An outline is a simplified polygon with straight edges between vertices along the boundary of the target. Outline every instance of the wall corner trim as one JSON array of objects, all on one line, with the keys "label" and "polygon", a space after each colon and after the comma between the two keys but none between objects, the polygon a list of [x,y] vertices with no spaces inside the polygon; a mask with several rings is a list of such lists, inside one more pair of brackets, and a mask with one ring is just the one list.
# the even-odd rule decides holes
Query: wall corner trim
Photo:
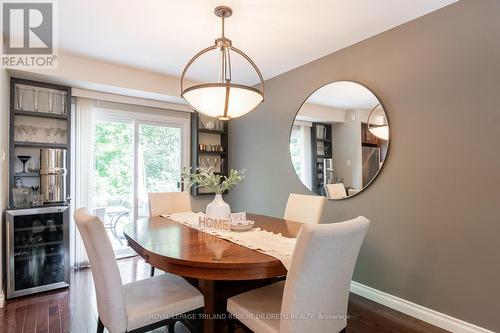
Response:
[{"label": "wall corner trim", "polygon": [[418,319],[451,332],[460,333],[495,333],[489,330],[464,321],[436,311],[419,305],[389,294],[353,281],[351,283],[350,291],[358,295]]}]

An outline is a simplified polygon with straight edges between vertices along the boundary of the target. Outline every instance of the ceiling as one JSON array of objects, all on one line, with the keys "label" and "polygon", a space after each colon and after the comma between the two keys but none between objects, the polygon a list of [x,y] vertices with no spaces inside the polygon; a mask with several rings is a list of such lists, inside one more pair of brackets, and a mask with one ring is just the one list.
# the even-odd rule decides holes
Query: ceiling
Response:
[{"label": "ceiling", "polygon": [[[152,0],[134,1],[112,0],[67,0],[58,2],[58,43],[61,51],[134,67],[178,77],[189,59],[198,51],[212,44],[215,38],[220,37],[220,21],[212,12],[217,5],[228,5],[234,9],[233,16],[226,21],[226,36],[233,40],[233,45],[244,51],[254,60],[266,79],[270,78],[428,13],[454,2],[455,0],[256,0],[249,1],[238,0]],[[217,57],[209,57],[189,71],[188,78],[195,80],[208,80],[215,77],[216,73],[210,64],[216,64]],[[239,67],[243,63],[234,58],[234,64],[239,70],[233,72],[235,81],[245,83],[259,82],[250,67]]]},{"label": "ceiling", "polygon": [[315,91],[307,100],[307,104],[314,104],[334,108],[347,110],[356,109],[373,109],[379,102],[376,96],[364,86],[357,83],[346,81],[339,81],[327,85]]}]

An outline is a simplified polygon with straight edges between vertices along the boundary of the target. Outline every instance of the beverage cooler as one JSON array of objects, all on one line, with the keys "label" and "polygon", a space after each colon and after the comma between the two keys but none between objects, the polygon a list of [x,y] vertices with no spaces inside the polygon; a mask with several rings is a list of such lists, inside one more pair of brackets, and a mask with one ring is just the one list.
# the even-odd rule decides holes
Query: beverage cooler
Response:
[{"label": "beverage cooler", "polygon": [[68,286],[69,282],[69,206],[54,206],[37,208],[8,210],[6,214],[6,252],[7,298],[16,297]]}]

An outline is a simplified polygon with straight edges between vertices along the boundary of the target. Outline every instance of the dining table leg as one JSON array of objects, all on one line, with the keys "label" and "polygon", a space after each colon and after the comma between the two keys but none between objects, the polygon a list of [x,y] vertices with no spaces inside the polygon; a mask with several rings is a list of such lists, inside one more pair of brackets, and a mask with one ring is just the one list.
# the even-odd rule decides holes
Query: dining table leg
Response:
[{"label": "dining table leg", "polygon": [[215,320],[216,316],[215,301],[215,284],[213,280],[199,279],[199,288],[204,296],[204,308],[203,329],[203,333],[215,333]]}]

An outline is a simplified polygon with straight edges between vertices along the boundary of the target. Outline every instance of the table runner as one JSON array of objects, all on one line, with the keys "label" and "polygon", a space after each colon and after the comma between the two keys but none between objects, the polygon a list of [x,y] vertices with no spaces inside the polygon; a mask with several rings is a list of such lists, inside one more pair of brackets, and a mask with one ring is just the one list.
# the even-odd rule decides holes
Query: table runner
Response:
[{"label": "table runner", "polygon": [[296,241],[296,239],[285,237],[280,233],[275,233],[258,228],[253,228],[247,231],[228,231],[199,227],[199,218],[204,216],[204,213],[186,212],[178,213],[160,215],[163,217],[188,226],[201,231],[218,237],[274,257],[281,261],[288,271]]}]

